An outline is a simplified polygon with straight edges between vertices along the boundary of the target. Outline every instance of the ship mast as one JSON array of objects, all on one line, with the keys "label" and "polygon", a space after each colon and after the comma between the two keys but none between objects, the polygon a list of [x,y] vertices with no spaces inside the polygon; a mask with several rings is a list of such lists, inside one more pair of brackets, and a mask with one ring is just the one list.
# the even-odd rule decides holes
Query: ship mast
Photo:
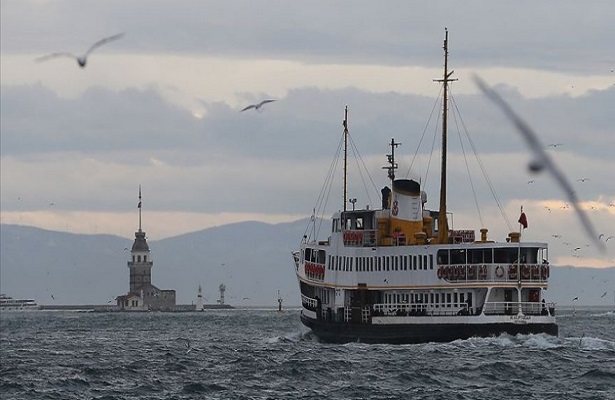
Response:
[{"label": "ship mast", "polygon": [[345,110],[345,114],[343,123],[344,129],[344,162],[343,195],[343,211],[346,212],[347,210],[347,151],[348,127],[348,108],[346,105]]},{"label": "ship mast", "polygon": [[434,80],[435,81],[443,83],[443,103],[442,126],[442,155],[441,172],[440,195],[440,201],[438,221],[438,243],[443,244],[448,243],[448,231],[446,203],[447,152],[447,126],[448,88],[448,83],[458,79],[450,79],[450,77],[454,71],[452,70],[448,73],[448,30],[445,28],[445,38],[443,47],[444,51],[444,71],[443,78]]}]

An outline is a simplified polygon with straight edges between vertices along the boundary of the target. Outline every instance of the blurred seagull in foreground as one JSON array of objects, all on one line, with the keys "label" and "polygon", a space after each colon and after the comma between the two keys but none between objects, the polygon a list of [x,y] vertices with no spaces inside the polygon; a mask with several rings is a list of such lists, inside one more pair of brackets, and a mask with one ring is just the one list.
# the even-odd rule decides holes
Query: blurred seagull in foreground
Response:
[{"label": "blurred seagull in foreground", "polygon": [[533,154],[534,158],[528,165],[531,172],[538,173],[546,169],[557,182],[565,193],[568,200],[575,210],[586,232],[599,249],[604,253],[605,247],[603,243],[597,239],[598,235],[595,230],[591,222],[581,207],[576,194],[569,182],[544,149],[544,147],[540,142],[537,135],[526,122],[521,119],[505,101],[478,76],[474,76],[474,81],[482,92],[503,111],[506,116],[514,125],[524,138]]},{"label": "blurred seagull in foreground", "polygon": [[54,53],[37,58],[36,61],[39,62],[46,61],[53,58],[62,57],[67,57],[76,59],[77,63],[81,68],[85,68],[89,54],[97,48],[109,42],[117,40],[123,37],[125,33],[120,33],[100,40],[93,44],[83,55],[79,56],[75,55],[71,53],[65,52]]},{"label": "blurred seagull in foreground", "polygon": [[265,104],[276,101],[277,100],[269,99],[268,100],[264,100],[259,103],[250,105],[241,110],[241,112],[254,108],[257,111]]}]

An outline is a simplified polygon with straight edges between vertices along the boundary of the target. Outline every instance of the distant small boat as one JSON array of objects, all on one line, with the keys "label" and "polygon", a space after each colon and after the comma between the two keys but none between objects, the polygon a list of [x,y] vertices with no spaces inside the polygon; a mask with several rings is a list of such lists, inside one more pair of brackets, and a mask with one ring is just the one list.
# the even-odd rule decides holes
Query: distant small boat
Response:
[{"label": "distant small boat", "polygon": [[39,309],[39,306],[34,299],[14,299],[11,297],[0,293],[0,311],[14,311],[31,310],[35,310]]}]

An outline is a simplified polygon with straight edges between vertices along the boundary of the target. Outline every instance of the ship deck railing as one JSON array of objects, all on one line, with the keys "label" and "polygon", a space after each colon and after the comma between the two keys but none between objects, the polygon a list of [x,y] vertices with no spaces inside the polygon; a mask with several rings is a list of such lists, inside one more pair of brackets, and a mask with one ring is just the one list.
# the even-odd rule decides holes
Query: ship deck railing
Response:
[{"label": "ship deck railing", "polygon": [[302,294],[301,297],[303,307],[304,306],[315,311],[317,309],[318,305],[318,300],[314,298],[311,298]]},{"label": "ship deck railing", "polygon": [[553,315],[555,304],[553,303],[529,302],[504,301],[500,302],[486,302],[483,311],[485,315],[518,315],[520,310],[523,315]]},{"label": "ship deck railing", "polygon": [[440,305],[436,306],[427,304],[392,303],[391,303],[385,303],[381,304],[373,304],[373,316],[446,316],[469,315],[471,311],[462,305]]},{"label": "ship deck railing", "polygon": [[525,302],[507,301],[509,302],[486,302],[483,308],[469,307],[463,304],[438,304],[440,305],[426,304],[391,303],[373,304],[372,311],[372,316],[452,316],[479,315],[482,311],[486,315],[517,315],[520,309],[524,315],[553,315],[555,303]]}]

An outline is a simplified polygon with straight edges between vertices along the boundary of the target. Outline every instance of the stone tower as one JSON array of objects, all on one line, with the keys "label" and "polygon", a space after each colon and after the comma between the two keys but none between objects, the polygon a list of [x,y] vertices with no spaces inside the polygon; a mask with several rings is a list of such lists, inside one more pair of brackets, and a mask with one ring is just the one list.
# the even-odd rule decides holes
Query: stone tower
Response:
[{"label": "stone tower", "polygon": [[132,246],[131,253],[131,260],[127,263],[130,273],[129,288],[129,292],[137,293],[145,287],[149,287],[151,284],[151,271],[153,264],[151,257],[150,250],[146,240],[146,235],[144,231],[142,231],[142,203],[141,188],[139,185],[139,200],[138,204],[139,220],[139,227],[137,232],[135,232],[135,239]]},{"label": "stone tower", "polygon": [[125,295],[117,296],[117,305],[120,310],[133,311],[159,310],[166,311],[173,311],[176,307],[176,295],[175,290],[161,290],[152,284],[152,271],[153,263],[147,242],[145,233],[142,229],[142,203],[141,188],[139,185],[139,200],[138,204],[139,218],[138,230],[135,234],[135,238],[131,250],[131,258],[127,264],[130,272],[129,283],[129,292]]}]

